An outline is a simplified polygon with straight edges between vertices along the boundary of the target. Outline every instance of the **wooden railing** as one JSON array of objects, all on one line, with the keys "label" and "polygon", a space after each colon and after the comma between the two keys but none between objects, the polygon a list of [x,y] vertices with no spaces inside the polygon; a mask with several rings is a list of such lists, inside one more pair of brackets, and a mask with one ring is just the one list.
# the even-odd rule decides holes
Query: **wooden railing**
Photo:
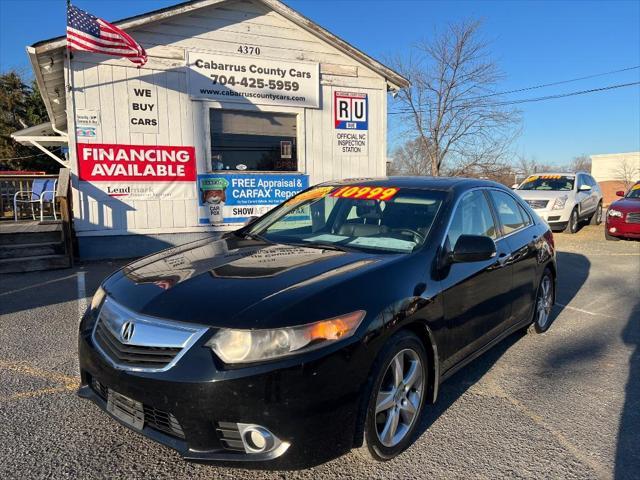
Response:
[{"label": "wooden railing", "polygon": [[74,265],[74,240],[72,224],[73,213],[72,204],[71,177],[71,171],[67,168],[61,168],[59,173],[56,194],[56,200],[59,206],[62,224],[62,230],[65,252],[69,256],[70,266]]},{"label": "wooden railing", "polygon": [[[19,191],[30,191],[34,180],[36,179],[57,178],[57,175],[0,175],[0,221],[5,220],[14,220],[14,206],[13,202],[15,193]],[[30,214],[30,210],[24,210]]]}]

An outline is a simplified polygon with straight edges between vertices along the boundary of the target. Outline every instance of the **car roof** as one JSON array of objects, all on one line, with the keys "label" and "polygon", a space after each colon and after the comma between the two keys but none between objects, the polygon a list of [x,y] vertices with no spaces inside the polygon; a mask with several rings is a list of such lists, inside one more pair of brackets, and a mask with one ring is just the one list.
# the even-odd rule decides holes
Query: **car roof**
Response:
[{"label": "car roof", "polygon": [[321,185],[333,185],[337,186],[346,185],[371,186],[406,188],[422,189],[441,190],[446,191],[479,187],[497,187],[505,189],[504,185],[491,181],[471,178],[457,177],[410,176],[391,176],[387,177],[379,177],[349,178],[341,180],[325,182]]},{"label": "car roof", "polygon": [[586,172],[578,171],[580,172],[538,172],[530,174],[529,176],[547,176],[552,175],[571,176],[575,176],[578,174],[586,174]]}]

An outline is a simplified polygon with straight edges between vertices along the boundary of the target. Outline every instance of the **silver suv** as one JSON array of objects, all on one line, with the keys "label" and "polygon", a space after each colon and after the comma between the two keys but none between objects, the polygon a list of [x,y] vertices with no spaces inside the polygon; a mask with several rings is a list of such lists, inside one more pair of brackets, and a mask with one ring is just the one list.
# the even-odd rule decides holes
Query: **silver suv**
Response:
[{"label": "silver suv", "polygon": [[602,220],[602,193],[598,184],[591,175],[581,172],[576,173],[547,173],[531,175],[520,184],[513,187],[516,193],[524,199],[540,217],[548,223],[552,230],[570,233],[575,233],[581,221],[588,221],[592,224],[599,225]]}]

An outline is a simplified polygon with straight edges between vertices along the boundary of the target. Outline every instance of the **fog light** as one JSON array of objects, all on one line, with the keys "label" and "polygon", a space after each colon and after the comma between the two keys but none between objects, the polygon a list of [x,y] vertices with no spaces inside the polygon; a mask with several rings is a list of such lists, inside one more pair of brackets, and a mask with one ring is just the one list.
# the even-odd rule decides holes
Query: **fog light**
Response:
[{"label": "fog light", "polygon": [[617,231],[616,227],[612,227],[610,229],[609,227],[609,231],[612,233],[615,233]]},{"label": "fog light", "polygon": [[251,426],[242,431],[242,438],[245,444],[245,447],[248,452],[255,453],[261,453],[270,450],[274,444],[274,439],[272,434],[264,428],[257,426]]}]

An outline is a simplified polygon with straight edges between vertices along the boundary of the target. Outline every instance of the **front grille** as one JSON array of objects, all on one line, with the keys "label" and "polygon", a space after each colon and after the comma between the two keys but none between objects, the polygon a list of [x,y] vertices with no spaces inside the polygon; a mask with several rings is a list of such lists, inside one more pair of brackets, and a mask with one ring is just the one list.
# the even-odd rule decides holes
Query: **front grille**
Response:
[{"label": "front grille", "polygon": [[232,451],[245,452],[245,448],[237,424],[229,422],[218,422],[216,425],[216,431],[223,447],[228,450]]},{"label": "front grille", "polygon": [[550,216],[548,217],[548,221],[556,221],[560,220],[560,216],[559,215],[557,216]]},{"label": "front grille", "polygon": [[[122,396],[116,396],[117,400],[114,402],[118,408],[125,410],[128,414],[134,417],[146,426],[164,433],[182,439],[186,438],[182,428],[173,414],[158,409],[148,405],[137,402],[131,402],[123,401]],[[91,378],[91,387],[103,400],[108,401],[109,395],[109,389],[95,378]],[[142,405],[142,409],[137,405]]]},{"label": "front grille", "polygon": [[130,367],[153,368],[163,368],[172,361],[181,350],[181,348],[165,347],[154,347],[134,345],[121,343],[115,335],[107,328],[102,320],[98,319],[94,334],[94,338],[99,347],[116,363],[126,365]]},{"label": "front grille", "polygon": [[549,202],[549,200],[525,200],[529,205],[531,208],[536,209],[542,209],[546,208],[546,207]]},{"label": "front grille", "polygon": [[639,224],[640,222],[640,212],[631,212],[633,213],[628,213],[626,216],[626,223]]}]

